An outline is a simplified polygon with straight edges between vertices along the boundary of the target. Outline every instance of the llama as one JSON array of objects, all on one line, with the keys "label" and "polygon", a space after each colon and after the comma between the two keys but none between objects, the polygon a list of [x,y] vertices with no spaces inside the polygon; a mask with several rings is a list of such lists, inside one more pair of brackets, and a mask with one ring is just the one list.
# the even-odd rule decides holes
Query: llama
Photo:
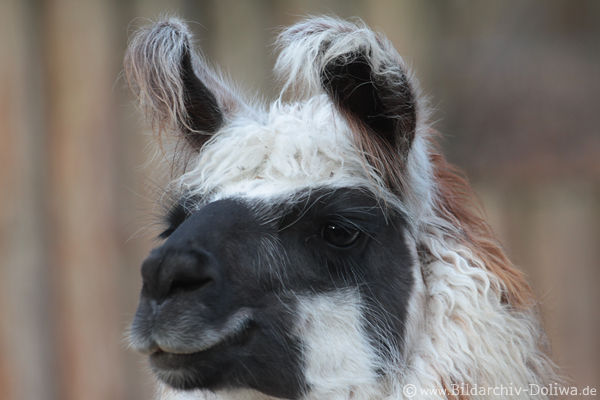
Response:
[{"label": "llama", "polygon": [[176,199],[165,217],[164,242],[143,261],[140,303],[130,330],[131,347],[147,356],[159,383],[159,399],[390,399],[547,398],[529,390],[532,385],[551,385],[557,378],[554,366],[546,354],[545,336],[538,321],[535,300],[522,274],[508,260],[476,206],[467,182],[439,153],[418,84],[390,42],[361,22],[316,16],[285,29],[278,37],[279,55],[274,70],[283,83],[280,96],[268,106],[247,101],[193,49],[191,32],[180,19],[166,18],[135,33],[125,56],[125,74],[149,120],[160,135],[176,175],[168,189]]}]

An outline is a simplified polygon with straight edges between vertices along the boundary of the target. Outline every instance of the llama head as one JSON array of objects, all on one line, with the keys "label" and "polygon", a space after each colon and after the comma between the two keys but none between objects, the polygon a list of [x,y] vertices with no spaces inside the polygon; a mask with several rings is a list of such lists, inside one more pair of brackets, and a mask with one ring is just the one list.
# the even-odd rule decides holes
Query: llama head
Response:
[{"label": "llama head", "polygon": [[[443,385],[461,377],[459,373],[441,374],[418,356],[424,333],[426,279],[436,271],[425,269],[425,261],[451,258],[430,238],[456,234],[467,239],[472,232],[459,224],[455,192],[444,198],[443,173],[436,173],[417,84],[388,40],[363,25],[330,18],[313,18],[286,29],[279,37],[280,53],[275,69],[283,81],[282,96],[268,107],[253,106],[240,96],[193,51],[191,35],[181,21],[169,18],[136,33],[126,55],[126,75],[155,128],[181,138],[189,155],[185,171],[173,181],[178,200],[168,214],[162,244],[151,252],[142,265],[143,286],[138,310],[131,328],[132,347],[149,355],[151,367],[159,379],[175,389],[254,390],[267,395],[289,398],[366,397],[393,393],[399,378],[418,371]],[[472,276],[499,309],[518,292],[519,278],[510,269],[501,279],[489,280],[485,265]],[[466,247],[463,254],[476,254],[477,247]]]}]

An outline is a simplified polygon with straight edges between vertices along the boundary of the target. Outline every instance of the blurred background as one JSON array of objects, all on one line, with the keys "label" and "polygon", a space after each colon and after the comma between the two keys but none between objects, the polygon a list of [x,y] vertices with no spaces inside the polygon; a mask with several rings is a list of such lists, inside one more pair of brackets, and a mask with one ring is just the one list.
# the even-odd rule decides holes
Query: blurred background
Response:
[{"label": "blurred background", "polygon": [[140,283],[139,265],[154,243],[157,173],[148,162],[152,138],[122,80],[122,58],[129,35],[135,28],[166,12],[179,14],[189,21],[205,54],[250,92],[270,97],[275,93],[271,68],[275,57],[271,43],[278,28],[297,21],[302,15],[328,13],[344,17],[359,16],[375,29],[385,32],[414,69],[434,108],[435,127],[444,134],[443,147],[451,160],[467,171],[496,230],[512,259],[525,270],[541,302],[542,317],[551,341],[553,356],[574,385],[600,387],[600,261],[600,1],[567,0],[523,1],[273,0],[251,1],[219,0],[202,1],[104,0],[1,0],[0,7],[0,396],[1,400],[152,399],[152,381],[142,358],[127,349],[122,336],[135,310]]}]

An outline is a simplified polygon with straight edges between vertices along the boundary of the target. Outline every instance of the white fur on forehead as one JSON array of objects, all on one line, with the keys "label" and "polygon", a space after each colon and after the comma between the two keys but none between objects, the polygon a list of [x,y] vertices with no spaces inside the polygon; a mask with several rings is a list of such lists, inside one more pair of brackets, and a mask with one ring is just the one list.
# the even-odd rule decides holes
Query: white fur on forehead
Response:
[{"label": "white fur on forehead", "polygon": [[364,160],[353,144],[351,132],[346,122],[340,117],[332,103],[324,94],[301,103],[289,104],[274,103],[262,121],[244,118],[235,119],[207,143],[191,168],[178,180],[188,192],[203,195],[211,194],[211,200],[234,195],[245,197],[271,197],[294,193],[303,188],[327,186],[340,187],[344,186],[383,187],[379,176]]},{"label": "white fur on forehead", "polygon": [[305,189],[324,187],[363,187],[404,213],[411,232],[415,233],[426,216],[432,213],[434,191],[426,126],[418,127],[402,178],[407,189],[401,199],[391,194],[377,170],[369,164],[354,142],[354,136],[349,125],[326,95],[321,94],[301,102],[289,104],[274,102],[269,110],[263,113],[261,119],[242,116],[235,118],[209,140],[197,157],[191,160],[186,173],[175,181],[176,189],[191,195],[198,195],[209,201],[227,197],[236,197],[269,199],[292,196]]}]

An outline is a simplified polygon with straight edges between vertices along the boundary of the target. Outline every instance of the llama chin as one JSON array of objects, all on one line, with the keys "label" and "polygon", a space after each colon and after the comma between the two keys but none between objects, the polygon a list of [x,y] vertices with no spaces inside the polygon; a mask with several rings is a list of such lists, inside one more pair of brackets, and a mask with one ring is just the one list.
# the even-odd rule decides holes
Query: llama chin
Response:
[{"label": "llama chin", "polygon": [[559,379],[546,352],[545,335],[538,322],[534,298],[522,274],[510,263],[474,204],[467,181],[436,151],[435,132],[428,126],[428,111],[415,78],[387,39],[362,23],[322,17],[307,19],[283,31],[278,38],[280,54],[274,69],[282,81],[281,95],[266,108],[247,101],[194,51],[188,26],[176,18],[167,18],[140,30],[131,40],[125,59],[125,74],[143,109],[157,131],[178,141],[167,159],[180,161],[171,167],[179,171],[169,189],[177,199],[165,218],[164,242],[150,253],[142,266],[143,289],[130,333],[132,348],[147,355],[159,383],[159,399],[425,399],[478,398],[478,393],[459,391],[475,387],[546,385]]}]

